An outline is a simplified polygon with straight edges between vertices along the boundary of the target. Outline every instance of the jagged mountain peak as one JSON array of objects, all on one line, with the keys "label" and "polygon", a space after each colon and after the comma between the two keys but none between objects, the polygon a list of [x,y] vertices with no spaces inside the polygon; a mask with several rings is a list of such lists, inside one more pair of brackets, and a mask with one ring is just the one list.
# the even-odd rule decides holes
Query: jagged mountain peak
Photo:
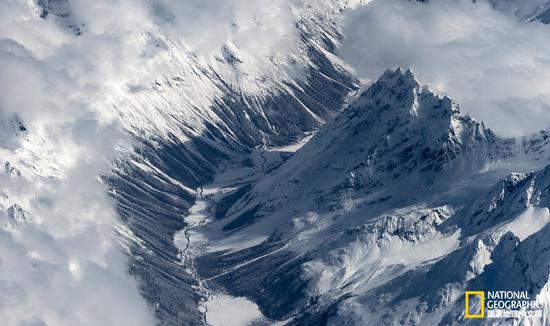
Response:
[{"label": "jagged mountain peak", "polygon": [[[469,235],[492,229],[503,224],[508,223],[516,218],[531,207],[538,208],[548,207],[550,204],[550,199],[548,191],[550,188],[550,165],[536,172],[513,173],[499,181],[488,193],[487,195],[477,200],[466,213],[463,225],[464,235]],[[522,230],[526,235],[530,233],[530,227],[523,227]]]},{"label": "jagged mountain peak", "polygon": [[[354,209],[369,207],[368,215],[375,215],[373,207],[381,207],[404,204],[403,200],[419,191],[430,192],[447,187],[454,178],[474,173],[493,160],[508,155],[503,142],[482,124],[467,116],[461,115],[457,104],[447,97],[440,97],[418,82],[411,71],[398,69],[388,70],[353,103],[334,120],[328,124],[283,165],[274,171],[254,188],[251,196],[262,200],[243,199],[242,205],[236,204],[230,212],[254,212],[258,216],[268,216],[274,218],[271,213],[282,208],[300,206],[303,212],[314,208],[331,212],[343,209],[350,203],[357,202]],[[235,215],[235,220],[241,220],[251,214]],[[249,223],[239,223],[241,228]]]},{"label": "jagged mountain peak", "polygon": [[[455,135],[457,141],[462,142],[462,136],[473,136],[487,140],[494,138],[493,132],[486,128],[483,123],[479,123],[467,115],[462,115],[458,104],[446,96],[440,96],[429,90],[428,86],[421,85],[410,70],[404,71],[399,68],[395,70],[388,70],[368,89],[360,97],[346,112],[340,119],[352,120],[356,123],[363,123],[358,120],[368,120],[370,129],[365,131],[371,132],[385,125],[391,127],[384,130],[387,134],[394,134],[403,125],[410,123],[414,128],[429,127],[428,132],[438,132],[449,133],[448,137]],[[463,131],[469,131],[471,134],[464,134]]]},{"label": "jagged mountain peak", "polygon": [[[443,170],[449,162],[461,158],[475,164],[480,164],[506,154],[502,153],[503,143],[492,131],[470,117],[460,113],[459,105],[446,96],[440,97],[418,82],[410,70],[403,71],[399,68],[395,70],[388,70],[372,85],[341,115],[337,118],[297,154],[296,160],[304,161],[301,157],[306,152],[320,146],[326,148],[322,151],[325,160],[340,160],[344,157],[349,157],[349,161],[378,172],[391,173],[395,177],[418,169],[422,172]],[[397,171],[398,167],[406,171]],[[335,156],[326,155],[332,152]],[[352,165],[352,169],[360,167]]]}]

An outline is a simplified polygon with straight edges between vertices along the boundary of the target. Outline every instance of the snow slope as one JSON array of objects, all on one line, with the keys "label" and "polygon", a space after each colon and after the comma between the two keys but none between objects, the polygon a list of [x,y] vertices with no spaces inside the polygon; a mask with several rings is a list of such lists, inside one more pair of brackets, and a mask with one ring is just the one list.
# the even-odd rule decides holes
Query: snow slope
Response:
[{"label": "snow slope", "polygon": [[[284,320],[292,317],[290,324],[410,324],[463,323],[463,292],[474,284],[485,284],[482,280],[489,268],[499,269],[496,254],[508,255],[495,249],[512,233],[527,244],[541,235],[548,221],[546,165],[549,161],[547,133],[522,138],[501,138],[470,117],[461,115],[458,105],[446,97],[439,97],[417,82],[411,72],[398,70],[387,72],[334,120],[326,125],[309,141],[280,166],[246,188],[231,204],[223,216],[211,220],[204,228],[202,235],[213,249],[197,258],[199,274],[213,287],[224,287],[231,295],[248,297],[256,302],[266,317]],[[530,288],[534,298],[547,283],[548,268],[537,268],[537,286],[517,275],[516,288]],[[227,245],[232,239],[265,238],[264,242],[234,249]],[[517,260],[508,263],[521,270]]]}]

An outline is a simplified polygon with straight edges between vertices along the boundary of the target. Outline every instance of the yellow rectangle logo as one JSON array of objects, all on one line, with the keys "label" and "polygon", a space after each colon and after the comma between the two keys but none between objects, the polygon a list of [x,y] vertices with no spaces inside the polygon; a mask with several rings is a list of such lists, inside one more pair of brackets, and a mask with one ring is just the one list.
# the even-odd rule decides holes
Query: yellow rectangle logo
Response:
[{"label": "yellow rectangle logo", "polygon": [[[484,318],[485,316],[485,295],[484,291],[466,291],[465,294],[465,318]],[[472,314],[470,311],[470,296],[475,296],[479,296],[480,300],[480,312],[476,314]]]}]

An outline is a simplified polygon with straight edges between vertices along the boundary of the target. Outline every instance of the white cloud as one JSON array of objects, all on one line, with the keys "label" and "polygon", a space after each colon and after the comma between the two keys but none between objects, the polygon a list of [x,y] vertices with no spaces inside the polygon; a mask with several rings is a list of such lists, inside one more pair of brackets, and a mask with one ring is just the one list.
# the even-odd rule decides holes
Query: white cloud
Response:
[{"label": "white cloud", "polygon": [[[0,117],[3,141],[15,146],[5,146],[0,142],[0,164],[8,162],[21,171],[21,176],[0,173],[0,319],[3,325],[118,325],[122,324],[149,325],[154,323],[153,313],[138,293],[136,281],[127,275],[126,259],[114,237],[114,230],[117,220],[113,205],[97,176],[109,169],[109,161],[116,153],[115,146],[128,143],[127,136],[118,127],[109,112],[99,111],[98,107],[108,103],[103,83],[113,80],[113,74],[108,72],[113,63],[112,58],[96,62],[95,46],[109,53],[128,45],[109,44],[110,39],[97,36],[98,42],[85,44],[51,20],[43,20],[34,15],[27,3],[20,1],[1,1],[0,6],[0,91]],[[14,223],[8,209],[16,204],[25,209],[28,222]],[[16,115],[22,120],[29,131],[29,135],[19,134],[8,128]],[[6,137],[13,137],[13,142],[7,142]]]},{"label": "white cloud", "polygon": [[208,0],[189,0],[185,1],[169,0],[152,1],[155,15],[155,21],[172,34],[171,39],[181,38],[194,51],[202,54],[216,52],[229,41],[235,45],[239,50],[251,57],[261,58],[267,55],[274,55],[278,52],[288,52],[296,42],[295,17],[289,0],[276,0],[264,2],[260,2],[253,0],[230,1]]},{"label": "white cloud", "polygon": [[368,79],[377,78],[385,69],[398,66],[412,69],[421,82],[429,84],[431,88],[448,95],[459,103],[464,111],[472,113],[475,118],[482,120],[499,134],[508,135],[526,134],[550,127],[550,94],[550,45],[547,41],[550,34],[550,27],[539,23],[521,22],[517,17],[494,10],[487,2],[479,1],[475,4],[467,0],[451,0],[431,1],[427,4],[412,1],[390,0],[375,0],[367,6],[350,12],[346,17],[344,42],[340,55],[354,66],[361,77]]}]

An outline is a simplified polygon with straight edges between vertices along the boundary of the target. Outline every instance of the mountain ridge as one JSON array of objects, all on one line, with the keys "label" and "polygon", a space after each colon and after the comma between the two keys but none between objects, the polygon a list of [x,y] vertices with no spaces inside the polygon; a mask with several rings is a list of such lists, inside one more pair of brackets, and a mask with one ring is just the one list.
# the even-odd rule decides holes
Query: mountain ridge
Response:
[{"label": "mountain ridge", "polygon": [[[235,237],[265,237],[263,243],[234,251],[214,251],[198,257],[200,274],[235,295],[253,299],[267,317],[281,319],[293,317],[289,324],[404,323],[408,324],[445,322],[455,324],[464,322],[461,298],[469,285],[476,283],[491,264],[507,232],[516,232],[523,239],[537,238],[550,217],[537,207],[545,207],[548,154],[545,133],[523,138],[501,138],[468,116],[461,115],[457,104],[447,97],[439,97],[420,85],[411,72],[398,69],[386,73],[336,118],[327,124],[291,157],[257,183],[228,209],[226,216],[206,224],[203,234],[214,247],[219,240]],[[263,295],[268,294],[277,299],[278,283],[272,284],[274,276],[283,274],[301,281],[293,285],[300,291],[298,300],[282,301],[291,307],[283,309]],[[527,167],[516,163],[527,158],[535,162]],[[249,285],[238,283],[244,277],[256,280]],[[271,265],[286,260],[284,271]],[[260,298],[255,291],[259,286],[263,294]],[[541,172],[529,172],[537,165]]]}]

